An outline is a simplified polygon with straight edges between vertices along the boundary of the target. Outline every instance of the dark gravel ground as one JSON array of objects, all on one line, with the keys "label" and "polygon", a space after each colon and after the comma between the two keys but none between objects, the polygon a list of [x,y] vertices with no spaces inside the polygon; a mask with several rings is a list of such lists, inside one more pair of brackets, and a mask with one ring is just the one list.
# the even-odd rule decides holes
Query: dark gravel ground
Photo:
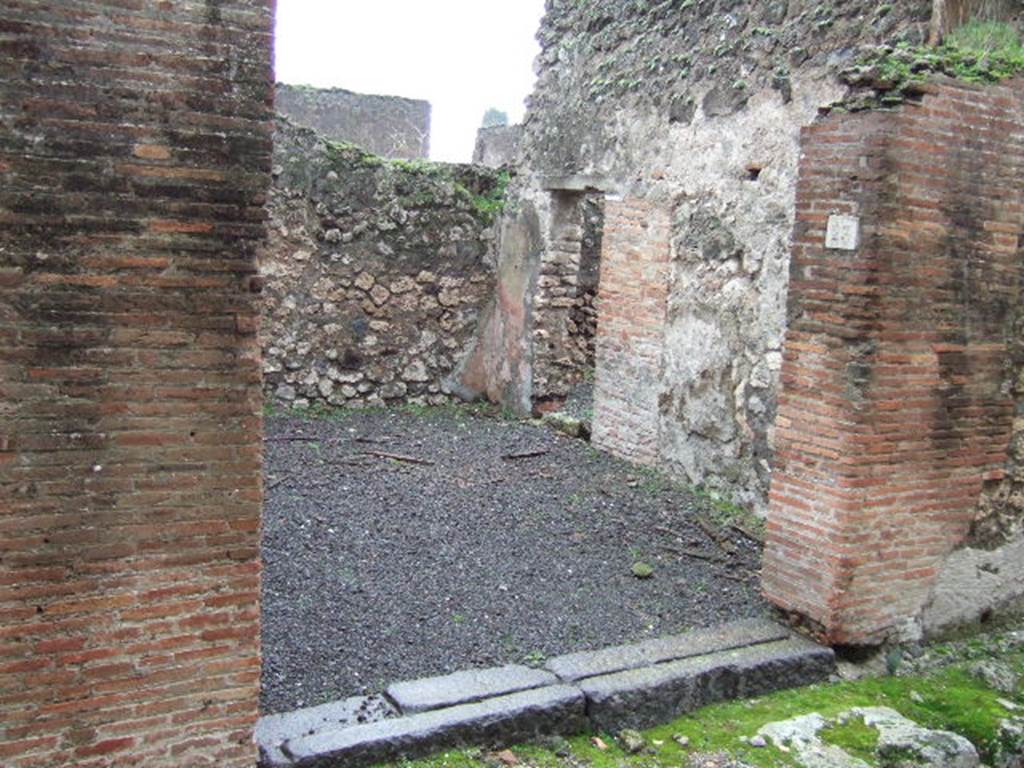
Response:
[{"label": "dark gravel ground", "polygon": [[[710,511],[708,502],[658,477],[592,449],[588,444],[531,424],[481,417],[468,407],[415,413],[407,411],[348,412],[337,418],[268,417],[265,468],[267,484],[263,536],[263,711],[279,712],[347,696],[381,691],[389,682],[508,662],[538,663],[553,655],[678,632],[764,612],[756,572],[760,547],[731,528],[720,545],[694,519]],[[654,566],[652,578],[636,578],[630,568],[640,559]],[[393,454],[435,462],[420,465],[368,453]],[[534,450],[544,454],[518,458],[502,457]],[[685,554],[689,549],[713,560]]]}]

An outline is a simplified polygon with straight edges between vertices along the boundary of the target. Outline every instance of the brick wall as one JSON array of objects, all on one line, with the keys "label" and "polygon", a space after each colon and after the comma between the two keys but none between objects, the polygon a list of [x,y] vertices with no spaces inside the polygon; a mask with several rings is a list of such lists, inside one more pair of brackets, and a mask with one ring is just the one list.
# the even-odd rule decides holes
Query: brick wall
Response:
[{"label": "brick wall", "polygon": [[597,333],[593,431],[592,441],[596,446],[641,464],[654,464],[658,449],[658,384],[663,348],[669,287],[670,234],[671,218],[669,212],[658,205],[644,200],[606,200],[600,272],[600,308]]},{"label": "brick wall", "polygon": [[259,666],[260,390],[254,251],[264,232],[262,207],[271,153],[271,0],[211,0],[186,4],[117,0],[53,3],[7,0],[0,7],[0,764],[6,766],[248,766],[255,762],[250,730],[257,713]]},{"label": "brick wall", "polygon": [[[1008,349],[1021,283],[1021,233],[1024,226],[1024,133],[1022,84],[984,89],[945,83],[932,85],[921,104],[909,104],[897,111],[831,115],[804,131],[789,293],[789,324],[784,357],[764,573],[765,592],[772,601],[805,617],[831,642],[860,643],[916,633],[915,625],[946,556],[966,538],[985,483],[1003,477],[1013,417]],[[854,251],[825,249],[824,238],[830,213],[860,217],[861,245]]]}]

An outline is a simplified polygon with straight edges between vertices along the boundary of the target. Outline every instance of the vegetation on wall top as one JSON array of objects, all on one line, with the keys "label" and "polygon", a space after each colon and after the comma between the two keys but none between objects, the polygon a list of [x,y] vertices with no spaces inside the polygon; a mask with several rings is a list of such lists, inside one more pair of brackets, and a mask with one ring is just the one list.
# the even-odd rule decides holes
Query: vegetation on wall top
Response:
[{"label": "vegetation on wall top", "polygon": [[[873,48],[861,56],[855,65],[841,73],[842,79],[850,85],[871,88],[880,93],[881,105],[898,104],[917,89],[916,85],[936,73],[968,82],[986,84],[996,83],[1024,73],[1024,48],[1019,31],[1012,25],[1004,22],[973,21],[947,36],[940,46],[916,46],[905,43],[892,47]],[[851,105],[866,108],[880,105],[871,99],[862,99]]]}]

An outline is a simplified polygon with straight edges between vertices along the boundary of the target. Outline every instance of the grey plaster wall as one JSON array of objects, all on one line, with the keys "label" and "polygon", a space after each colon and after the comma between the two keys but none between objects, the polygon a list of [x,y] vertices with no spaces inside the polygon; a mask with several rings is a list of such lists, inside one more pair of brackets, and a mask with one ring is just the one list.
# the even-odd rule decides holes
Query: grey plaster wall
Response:
[{"label": "grey plaster wall", "polygon": [[480,128],[477,134],[472,162],[494,168],[515,164],[522,135],[522,125],[512,125],[510,126],[497,126]]},{"label": "grey plaster wall", "polygon": [[431,107],[428,101],[400,97],[362,94],[338,88],[323,89],[278,83],[276,87],[276,110],[299,125],[313,129],[331,140],[353,143],[370,152],[384,157],[398,159],[423,159],[429,157]]},{"label": "grey plaster wall", "polygon": [[[800,129],[814,120],[819,109],[843,98],[847,90],[837,75],[862,46],[927,39],[932,2],[923,0],[883,6],[863,0],[825,5],[804,0],[704,0],[700,2],[596,0],[587,3],[551,0],[539,34],[538,80],[524,124],[517,175],[507,216],[518,217],[517,197],[538,213],[543,250],[538,266],[558,247],[549,192],[552,177],[583,178],[607,193],[651,200],[674,210],[670,295],[664,325],[664,354],[647,401],[657,403],[658,463],[689,483],[704,485],[754,509],[764,509],[769,485],[772,432],[785,323],[789,236],[792,227]],[[503,339],[494,349],[517,349],[516,358],[533,365],[507,393],[506,405],[526,409],[537,396],[552,397],[545,357],[534,352],[531,326],[524,334]],[[510,243],[501,243],[499,260],[526,266]],[[525,312],[531,324],[543,323],[543,308]]]}]

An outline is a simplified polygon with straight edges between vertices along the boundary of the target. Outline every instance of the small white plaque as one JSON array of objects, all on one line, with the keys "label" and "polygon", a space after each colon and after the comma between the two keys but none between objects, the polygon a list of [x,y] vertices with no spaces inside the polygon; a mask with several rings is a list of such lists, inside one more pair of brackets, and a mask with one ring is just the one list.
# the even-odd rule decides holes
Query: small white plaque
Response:
[{"label": "small white plaque", "polygon": [[856,250],[859,245],[859,218],[845,215],[830,215],[828,219],[825,244],[826,248],[851,251]]}]

